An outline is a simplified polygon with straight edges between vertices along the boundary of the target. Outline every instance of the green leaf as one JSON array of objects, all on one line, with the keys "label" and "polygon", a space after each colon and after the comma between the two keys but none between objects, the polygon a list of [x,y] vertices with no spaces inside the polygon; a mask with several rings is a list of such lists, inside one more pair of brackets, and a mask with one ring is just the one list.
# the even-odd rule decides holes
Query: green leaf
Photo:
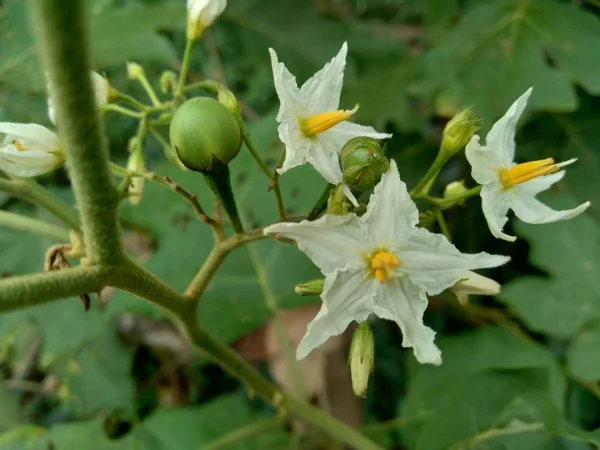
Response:
[{"label": "green leaf", "polygon": [[0,447],[4,450],[47,450],[49,447],[49,438],[47,429],[37,427],[35,426],[27,425],[14,428],[4,433],[0,434]]},{"label": "green leaf", "polygon": [[[293,246],[270,240],[266,240],[245,246],[229,255],[217,272],[201,299],[199,315],[201,322],[222,340],[231,341],[262,325],[270,315],[265,301],[270,298],[283,307],[303,304],[308,300],[294,295],[294,285],[318,276],[318,271],[306,257]],[[180,292],[185,289],[213,247],[212,233],[207,225],[199,221],[187,203],[174,193],[155,183],[147,182],[141,205],[135,207],[125,206],[122,211],[127,222],[143,227],[153,234],[157,242],[157,250],[144,265]],[[274,192],[268,192],[269,181],[254,162],[247,149],[243,148],[238,156],[230,165],[233,189],[246,229],[267,225],[278,219]],[[287,213],[294,216],[308,213],[325,187],[325,183],[311,167],[306,166],[289,171],[279,177]],[[164,163],[153,169],[158,175],[167,175],[197,195],[204,208],[210,211],[213,200],[201,174],[189,171],[184,173],[176,167]],[[271,115],[258,123],[252,130],[253,136],[262,154],[273,167],[281,149],[277,136],[275,119]],[[156,309],[123,293],[117,293],[109,306],[110,314],[132,307],[140,313],[156,313]]]},{"label": "green leaf", "polygon": [[422,429],[415,448],[419,450],[426,450],[512,448],[541,448],[539,444],[540,438],[528,434],[552,431],[560,424],[560,414],[550,394],[550,380],[545,369],[525,369],[510,371],[490,370],[472,375],[458,383],[442,398],[433,416]]},{"label": "green leaf", "polygon": [[600,380],[600,323],[595,323],[579,332],[571,342],[567,352],[567,363],[570,373],[577,378],[582,380],[591,382]]},{"label": "green leaf", "polygon": [[[576,333],[588,320],[600,317],[600,298],[597,294],[600,290],[600,268],[597,256],[600,252],[600,227],[585,213],[569,221],[540,225],[529,225],[517,221],[515,227],[519,235],[527,239],[532,247],[530,258],[532,264],[547,272],[549,278],[538,276],[529,276],[518,278],[504,286],[500,298],[520,316],[532,330],[559,337],[569,337]],[[558,209],[575,207],[576,202],[568,196],[557,194],[543,198],[551,206]]]},{"label": "green leaf", "polygon": [[[186,450],[196,448],[201,448],[243,427],[258,423],[257,422],[262,416],[250,411],[247,401],[241,392],[222,396],[199,407],[160,409],[151,415],[143,424],[144,428],[155,436],[164,450]],[[281,428],[277,428],[252,436],[248,436],[234,446],[226,447],[242,450],[264,448],[275,448],[282,445],[288,439]]]},{"label": "green leaf", "polygon": [[543,368],[548,372],[548,391],[556,406],[562,410],[562,403],[565,393],[565,379],[555,357],[546,349],[504,329],[493,327],[486,327],[479,330],[454,336],[440,336],[435,340],[442,352],[443,364],[439,367],[419,364],[411,360],[409,368],[408,394],[401,404],[399,416],[415,418],[416,426],[404,427],[401,434],[407,442],[414,442],[419,428],[430,419],[429,415],[437,409],[442,399],[464,381],[466,377],[491,369],[502,369]]},{"label": "green leaf", "polygon": [[68,355],[53,364],[50,370],[59,374],[64,387],[60,392],[68,406],[79,416],[90,416],[99,412],[116,409],[130,411],[134,409],[134,385],[131,377],[132,351],[126,348],[118,339],[113,328],[105,327],[103,331],[94,335],[88,343],[75,355]]},{"label": "green leaf", "polygon": [[51,432],[51,439],[54,450],[70,450],[75,449],[98,450],[125,450],[138,449],[143,450],[153,448],[141,445],[136,434],[132,433],[121,439],[117,440],[111,440],[106,435],[103,424],[103,420],[94,420],[86,422],[64,423],[58,424],[52,427]]},{"label": "green leaf", "polygon": [[[14,395],[6,389],[0,383],[0,431],[7,430],[20,424],[23,418],[20,410],[19,403]],[[2,378],[0,378],[0,382],[3,382]]]},{"label": "green leaf", "polygon": [[[90,37],[93,60],[99,68],[119,64],[130,59],[141,61],[157,61],[166,64],[173,63],[177,60],[175,50],[169,42],[156,32],[160,29],[184,28],[186,23],[185,8],[183,4],[162,2],[153,6],[144,6],[138,5],[121,8],[106,4],[91,8],[91,26]],[[0,36],[2,40],[2,47],[0,55],[0,79],[13,90],[42,93],[46,91],[46,85],[30,26],[26,2],[15,0],[8,0],[3,3],[3,10],[0,19]]]},{"label": "green leaf", "polygon": [[597,17],[572,5],[561,2],[545,0],[533,0],[526,2],[518,0],[495,0],[487,2],[478,2],[463,15],[457,25],[449,32],[440,36],[438,43],[423,58],[423,75],[420,82],[414,86],[415,91],[428,94],[437,93],[439,108],[444,109],[457,109],[471,104],[476,105],[476,111],[484,117],[489,118],[500,113],[530,86],[535,87],[530,103],[534,108],[558,111],[573,111],[579,106],[573,84],[579,84],[592,94],[600,92],[600,66],[596,49],[600,44],[600,23]]}]

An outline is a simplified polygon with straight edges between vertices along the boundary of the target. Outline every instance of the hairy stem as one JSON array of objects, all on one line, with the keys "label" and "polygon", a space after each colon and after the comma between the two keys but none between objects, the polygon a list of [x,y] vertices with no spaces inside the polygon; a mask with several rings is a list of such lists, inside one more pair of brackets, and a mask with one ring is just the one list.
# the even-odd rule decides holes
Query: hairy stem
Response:
[{"label": "hairy stem", "polygon": [[185,296],[193,301],[199,299],[218,268],[228,254],[237,248],[250,242],[268,238],[264,233],[262,228],[239,235],[235,235],[227,239],[216,244],[185,292]]},{"label": "hairy stem", "polygon": [[91,84],[85,4],[84,0],[74,0],[67,3],[62,0],[33,0],[32,9],[38,44],[44,59],[56,105],[59,133],[65,152],[78,210],[80,214],[87,254],[90,262],[109,264],[117,262],[123,257],[117,214],[120,193],[111,180],[108,162],[109,155]]},{"label": "hairy stem", "polygon": [[81,266],[53,272],[11,277],[0,280],[0,312],[4,312],[34,306],[69,297],[94,292],[99,292],[106,284],[111,272],[110,268],[95,266]]},{"label": "hairy stem", "polygon": [[20,231],[24,231],[46,237],[56,242],[70,242],[69,230],[59,226],[41,220],[35,219],[18,214],[0,210],[0,227],[5,227]]},{"label": "hairy stem", "polygon": [[0,178],[0,190],[21,199],[35,204],[47,210],[56,217],[61,220],[72,229],[79,230],[80,226],[79,218],[73,209],[59,199],[55,197],[38,183],[31,179],[17,178],[10,180]]}]

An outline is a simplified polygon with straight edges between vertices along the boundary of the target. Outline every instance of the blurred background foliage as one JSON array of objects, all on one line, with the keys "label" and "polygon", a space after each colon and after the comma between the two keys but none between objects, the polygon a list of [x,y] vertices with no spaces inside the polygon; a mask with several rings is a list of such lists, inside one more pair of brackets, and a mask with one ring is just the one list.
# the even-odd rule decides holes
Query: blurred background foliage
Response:
[{"label": "blurred background foliage", "polygon": [[[341,105],[361,104],[356,120],[395,133],[386,150],[398,161],[402,177],[413,186],[434,158],[445,121],[461,108],[472,105],[484,131],[530,85],[535,89],[517,139],[517,159],[578,158],[563,181],[543,199],[553,206],[570,207],[590,199],[593,207],[573,221],[536,226],[510,221],[509,230],[520,237],[515,245],[493,239],[486,227],[476,198],[449,212],[447,219],[456,244],[462,251],[511,254],[513,262],[488,274],[504,284],[498,299],[471,297],[465,306],[449,295],[433,298],[425,319],[437,332],[445,363],[441,367],[419,366],[410,351],[402,350],[400,332],[391,321],[374,323],[377,346],[376,365],[366,400],[353,399],[345,366],[346,341],[322,352],[302,366],[308,392],[335,415],[363,430],[386,448],[426,450],[449,449],[600,449],[600,363],[600,1],[572,0],[229,0],[228,8],[194,51],[191,80],[210,78],[226,83],[241,101],[256,142],[272,166],[281,150],[274,119],[277,107],[267,49],[272,46],[301,83],[334,55],[345,40],[350,50]],[[191,349],[159,310],[124,293],[104,291],[86,314],[76,298],[0,316],[0,449],[218,449],[335,448],[331,442],[276,413]],[[282,384],[289,385],[269,319],[269,303],[282,307],[292,342],[300,338],[315,309],[317,298],[299,298],[293,294],[293,285],[319,275],[309,260],[292,247],[261,241],[229,256],[200,303],[200,321]],[[94,67],[120,90],[142,98],[145,93],[126,77],[125,61],[142,63],[156,86],[162,70],[177,69],[185,42],[185,2],[172,0],[89,0]],[[172,192],[148,183],[140,206],[122,205],[122,215],[128,249],[176,289],[184,288],[211,249],[210,232]],[[0,5],[0,121],[50,123],[46,115],[45,80],[31,34],[25,0],[1,0]],[[275,205],[264,178],[245,151],[232,164],[234,188],[247,225],[262,226],[276,219]],[[0,233],[0,277],[41,271],[44,253],[52,241],[3,229]],[[309,167],[287,172],[281,181],[288,212],[294,216],[307,213],[325,186]],[[145,150],[150,170],[173,177],[210,205],[211,199],[199,175],[181,170],[164,161],[159,143],[149,138]],[[128,138],[136,132],[135,120],[108,114],[106,122],[114,161],[124,162]],[[461,154],[446,167],[434,189],[440,193],[447,182],[462,179],[472,186],[467,163]],[[63,170],[40,180],[57,195],[71,202],[67,175]],[[0,193],[0,207],[49,220],[48,214]]]}]

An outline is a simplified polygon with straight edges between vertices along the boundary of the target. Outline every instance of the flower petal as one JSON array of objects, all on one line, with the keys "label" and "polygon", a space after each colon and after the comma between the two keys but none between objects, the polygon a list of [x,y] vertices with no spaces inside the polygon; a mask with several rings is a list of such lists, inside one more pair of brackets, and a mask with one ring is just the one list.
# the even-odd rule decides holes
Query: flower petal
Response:
[{"label": "flower petal", "polygon": [[494,267],[507,263],[510,258],[498,255],[491,255],[484,252],[476,254],[463,254],[442,235],[430,232],[423,228],[416,228],[395,252],[400,260],[398,271],[406,273],[411,281],[426,290],[428,294],[435,295],[452,286],[462,279],[469,270]]},{"label": "flower petal", "polygon": [[0,148],[0,170],[12,175],[23,177],[33,177],[47,173],[55,169],[61,163],[61,159],[55,155],[41,150],[34,150],[20,151],[12,145],[8,145]]},{"label": "flower petal", "polygon": [[342,90],[344,70],[346,62],[347,48],[347,44],[345,41],[338,54],[319,71],[303,84],[300,90],[302,97],[307,100],[307,104],[310,114],[315,114],[323,112],[337,110],[339,106],[341,90]]},{"label": "flower petal", "polygon": [[503,160],[493,147],[480,145],[480,136],[474,135],[467,145],[465,151],[466,158],[471,166],[471,173],[476,182],[484,185],[490,183],[498,182],[499,178],[498,171],[506,167]]},{"label": "flower petal", "polygon": [[566,210],[554,210],[533,197],[524,195],[517,195],[511,207],[514,211],[517,217],[523,221],[532,224],[538,224],[549,223],[569,219],[575,217],[585,211],[591,204],[589,201],[582,204],[575,208]]},{"label": "flower petal", "polygon": [[296,241],[300,250],[304,252],[321,270],[326,276],[336,270],[353,269],[357,270],[365,266],[362,255],[369,250],[369,246],[355,214],[349,214],[341,216],[327,214],[314,221],[305,220],[299,223],[278,223],[265,228],[265,234],[278,234]]},{"label": "flower petal", "polygon": [[375,294],[373,287],[374,279],[365,277],[364,271],[336,271],[326,277],[322,296],[323,303],[320,311],[307,328],[307,332],[297,348],[297,360],[303,359],[313,350],[321,345],[330,337],[340,335],[353,320],[360,322],[365,321],[373,310],[372,300]]},{"label": "flower petal", "polygon": [[340,152],[344,145],[351,139],[355,137],[370,137],[376,139],[384,139],[391,138],[393,134],[381,133],[377,132],[375,129],[369,126],[365,126],[350,122],[341,122],[330,129],[322,133],[322,137],[333,144]]},{"label": "flower petal", "polygon": [[514,102],[503,117],[497,121],[489,132],[486,137],[486,146],[491,148],[495,152],[499,154],[506,165],[510,165],[514,161],[515,147],[515,142],[514,138],[518,121],[527,104],[528,99],[532,92],[533,88],[530,88]]},{"label": "flower petal", "polygon": [[90,76],[91,76],[92,85],[96,104],[96,107],[99,109],[106,105],[108,100],[110,88],[110,84],[103,76],[96,72],[92,71]]},{"label": "flower petal", "polygon": [[277,169],[278,173],[282,174],[288,170],[303,164],[306,163],[307,154],[311,146],[310,140],[306,139],[301,133],[297,122],[281,122],[278,128],[279,139],[285,144],[285,158],[281,168]]},{"label": "flower petal", "polygon": [[403,337],[402,347],[413,347],[414,353],[419,362],[439,365],[442,361],[440,351],[434,343],[435,332],[423,324],[423,315],[428,305],[428,301],[424,291],[407,279],[396,278],[387,283],[379,284],[375,298],[373,310],[378,317],[396,322],[402,331]]},{"label": "flower petal", "polygon": [[462,295],[487,295],[491,296],[499,294],[502,286],[494,280],[483,276],[472,271],[468,271],[459,282],[449,289],[456,295],[464,294]]},{"label": "flower petal", "polygon": [[391,160],[389,169],[382,177],[370,198],[367,211],[359,220],[368,227],[379,245],[386,246],[393,246],[404,235],[412,231],[419,220],[417,207],[410,197],[405,183],[401,181],[395,160]]},{"label": "flower petal", "polygon": [[269,50],[270,54],[275,87],[278,96],[280,100],[280,107],[277,118],[277,122],[281,122],[285,116],[292,117],[302,117],[304,112],[305,107],[301,93],[297,86],[296,79],[288,70],[283,63],[279,62],[276,52],[271,47]]},{"label": "flower petal", "polygon": [[[6,136],[5,143],[11,143],[6,141],[13,139],[21,141],[29,141],[34,143],[35,147],[47,151],[57,151],[60,145],[58,138],[55,133],[40,125],[36,124],[26,124],[2,122],[0,125],[0,133],[5,134]],[[22,142],[24,146],[28,148],[29,146]]]},{"label": "flower petal", "polygon": [[483,186],[481,193],[482,203],[482,209],[490,230],[493,235],[497,238],[512,242],[516,241],[516,237],[503,233],[502,230],[508,220],[507,215],[509,209],[514,201],[514,192],[508,190],[504,190],[499,183],[491,183]]},{"label": "flower petal", "polygon": [[538,194],[550,188],[554,184],[559,181],[565,176],[566,172],[564,170],[551,174],[538,177],[521,184],[514,187],[517,189],[519,195],[524,195],[529,197],[533,197]]},{"label": "flower petal", "polygon": [[339,157],[335,149],[328,145],[323,145],[320,136],[316,136],[312,141],[306,155],[306,159],[329,183],[337,185],[343,182],[343,176],[340,165]]}]

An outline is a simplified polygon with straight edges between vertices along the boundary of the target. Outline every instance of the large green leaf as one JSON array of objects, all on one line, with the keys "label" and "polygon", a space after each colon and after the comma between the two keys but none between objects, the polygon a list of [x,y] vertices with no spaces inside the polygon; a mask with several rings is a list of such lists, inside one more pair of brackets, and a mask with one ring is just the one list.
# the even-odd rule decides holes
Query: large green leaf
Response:
[{"label": "large green leaf", "polygon": [[530,436],[531,433],[552,432],[560,425],[560,414],[550,394],[550,383],[547,371],[542,369],[524,369],[510,371],[490,370],[472,375],[458,383],[442,397],[434,414],[421,431],[415,448],[419,450],[502,449],[541,449],[549,437]]},{"label": "large green leaf", "polygon": [[596,381],[600,380],[600,323],[596,323],[585,328],[575,336],[571,343],[567,353],[567,362],[570,373],[579,379],[586,381]]},{"label": "large green leaf", "polygon": [[[98,5],[91,9],[91,43],[93,59],[96,65],[103,68],[110,65],[121,64],[130,59],[144,61],[157,61],[167,64],[176,62],[176,53],[171,43],[156,32],[161,29],[184,28],[186,22],[184,5],[171,2],[162,2],[154,6],[145,6],[135,5],[120,8],[110,5]],[[31,30],[26,3],[21,0],[6,0],[3,5],[3,10],[0,19],[0,35],[2,39],[2,45],[0,53],[0,79],[14,90],[43,93],[47,89]]]},{"label": "large green leaf", "polygon": [[0,434],[0,447],[4,450],[47,450],[49,445],[49,440],[48,431],[45,429],[29,425],[16,427],[4,433]]},{"label": "large green leaf", "polygon": [[531,85],[535,87],[531,101],[532,107],[557,111],[574,111],[578,104],[573,83],[579,84],[591,93],[600,93],[600,55],[596,50],[600,44],[600,23],[595,16],[572,5],[552,0],[495,0],[484,2],[478,2],[465,13],[451,31],[440,36],[437,43],[423,58],[423,76],[415,89],[429,94],[437,92],[440,107],[447,108],[449,103],[454,109],[476,103],[478,112],[488,118],[501,112]]},{"label": "large green leaf", "polygon": [[[530,225],[518,222],[515,226],[519,234],[530,242],[532,249],[530,258],[532,264],[547,272],[549,277],[531,276],[518,278],[505,286],[500,296],[501,300],[515,310],[531,329],[554,336],[569,337],[578,331],[586,322],[600,317],[600,267],[597,256],[600,252],[600,230],[597,223],[585,213],[580,216],[567,222],[561,222],[543,225]],[[556,194],[545,198],[553,207],[560,208],[572,207],[576,204],[569,196]]]},{"label": "large green leaf", "polygon": [[[154,435],[159,442],[160,450],[184,450],[200,448],[242,427],[251,425],[261,419],[261,415],[250,411],[247,403],[241,392],[220,397],[199,407],[160,409],[150,416],[143,424],[144,428]],[[265,448],[285,448],[283,444],[287,442],[287,437],[281,428],[267,430],[265,433],[249,436],[229,447],[241,450]]]},{"label": "large green leaf", "polygon": [[564,377],[556,360],[551,353],[544,348],[511,333],[504,329],[493,327],[488,327],[456,336],[440,336],[435,340],[442,352],[443,364],[439,367],[419,364],[411,360],[409,375],[408,394],[401,404],[400,416],[415,418],[416,426],[403,428],[402,436],[408,442],[415,442],[419,428],[430,419],[430,414],[438,409],[441,400],[467,377],[491,369],[518,369],[535,367],[544,368],[548,373],[548,392],[557,408],[562,408],[562,402],[565,392],[565,382]]}]

